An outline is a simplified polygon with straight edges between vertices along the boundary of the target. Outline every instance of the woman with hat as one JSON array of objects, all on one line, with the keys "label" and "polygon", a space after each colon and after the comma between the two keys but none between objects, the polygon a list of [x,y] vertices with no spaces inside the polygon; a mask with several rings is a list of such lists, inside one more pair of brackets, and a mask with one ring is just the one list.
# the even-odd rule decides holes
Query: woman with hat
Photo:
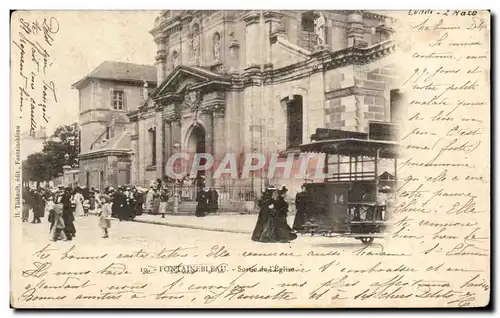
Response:
[{"label": "woman with hat", "polygon": [[277,191],[277,196],[275,200],[274,206],[276,210],[275,224],[276,232],[276,240],[279,242],[288,242],[297,238],[297,236],[290,227],[287,222],[287,218],[289,207],[288,203],[284,199],[288,190],[286,186],[282,186],[282,188]]},{"label": "woman with hat", "polygon": [[302,185],[301,190],[301,191],[296,194],[295,202],[296,212],[296,213],[293,225],[293,230],[300,231],[304,229],[304,224],[306,223],[307,219],[306,211],[307,209],[307,196],[306,189],[305,185]]},{"label": "woman with hat", "polygon": [[103,194],[99,196],[99,198],[101,202],[101,211],[99,215],[99,225],[103,230],[103,238],[108,238],[109,236],[108,229],[110,228],[111,224],[111,208],[109,202],[110,202],[110,198],[107,194]]},{"label": "woman with hat", "polygon": [[71,203],[71,198],[72,196],[71,191],[72,191],[71,187],[66,187],[62,196],[61,201],[63,208],[62,216],[64,221],[64,227],[63,231],[67,239],[71,241],[76,234],[76,229],[74,225],[74,220],[75,220]]},{"label": "woman with hat", "polygon": [[277,189],[273,186],[268,186],[265,191],[262,192],[262,196],[258,203],[260,210],[258,217],[257,222],[251,237],[252,240],[258,242],[275,242],[274,219],[273,215],[274,209],[274,202],[273,195]]},{"label": "woman with hat", "polygon": [[197,205],[195,215],[198,217],[205,217],[208,209],[208,198],[209,200],[208,193],[208,189],[206,188],[200,188],[197,194],[197,199],[196,197]]},{"label": "woman with hat", "polygon": [[56,197],[55,201],[52,201],[52,196],[49,200],[48,204],[51,208],[49,215],[50,215],[49,219],[51,224],[50,227],[50,240],[53,241],[62,240],[66,241],[67,238],[64,232],[65,224],[63,214],[63,209],[64,209],[62,201],[62,196],[60,195]]},{"label": "woman with hat", "polygon": [[82,216],[86,215],[85,214],[83,205],[84,197],[82,193],[82,189],[80,187],[76,187],[74,191],[73,199],[75,204],[75,215]]}]

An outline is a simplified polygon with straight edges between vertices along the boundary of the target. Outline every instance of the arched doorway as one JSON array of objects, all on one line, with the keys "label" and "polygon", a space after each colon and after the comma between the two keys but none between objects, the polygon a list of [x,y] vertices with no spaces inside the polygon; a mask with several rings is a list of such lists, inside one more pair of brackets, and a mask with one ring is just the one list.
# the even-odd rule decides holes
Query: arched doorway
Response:
[{"label": "arched doorway", "polygon": [[[197,153],[205,153],[206,151],[205,129],[202,126],[198,125],[193,128],[189,137],[187,147],[188,145],[188,152],[193,156]],[[205,175],[205,171],[198,171],[198,175],[193,177],[200,177]],[[200,162],[200,165],[204,165],[206,163],[206,159],[203,158]]]}]

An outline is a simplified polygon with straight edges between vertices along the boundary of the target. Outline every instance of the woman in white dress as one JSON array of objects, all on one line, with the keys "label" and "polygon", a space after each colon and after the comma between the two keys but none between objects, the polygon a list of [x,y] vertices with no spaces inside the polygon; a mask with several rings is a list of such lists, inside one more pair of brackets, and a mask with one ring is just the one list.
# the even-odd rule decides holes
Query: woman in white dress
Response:
[{"label": "woman in white dress", "polygon": [[79,187],[78,186],[75,190],[75,195],[74,193],[73,199],[75,203],[75,215],[82,216],[86,215],[85,214],[83,204],[84,198]]}]

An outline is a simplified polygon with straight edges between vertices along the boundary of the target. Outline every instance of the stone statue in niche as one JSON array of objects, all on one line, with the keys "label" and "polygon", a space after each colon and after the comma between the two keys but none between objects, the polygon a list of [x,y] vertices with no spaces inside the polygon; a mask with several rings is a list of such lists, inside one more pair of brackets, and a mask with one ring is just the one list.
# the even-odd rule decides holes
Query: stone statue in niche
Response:
[{"label": "stone statue in niche", "polygon": [[221,61],[221,48],[220,41],[221,41],[219,32],[218,34],[217,32],[214,36],[213,51],[214,49],[214,57],[215,61]]},{"label": "stone statue in niche", "polygon": [[178,67],[179,61],[178,53],[177,51],[173,51],[172,56],[172,65],[174,69],[177,65]]},{"label": "stone statue in niche", "polygon": [[326,43],[325,39],[326,37],[326,30],[325,28],[326,24],[326,20],[322,13],[317,13],[317,16],[315,20],[314,19],[315,32],[317,39],[317,44],[320,45],[325,45]]},{"label": "stone statue in niche", "polygon": [[195,59],[196,61],[199,57],[200,51],[200,35],[199,28],[196,24],[193,28],[192,37],[192,52],[193,56]]}]

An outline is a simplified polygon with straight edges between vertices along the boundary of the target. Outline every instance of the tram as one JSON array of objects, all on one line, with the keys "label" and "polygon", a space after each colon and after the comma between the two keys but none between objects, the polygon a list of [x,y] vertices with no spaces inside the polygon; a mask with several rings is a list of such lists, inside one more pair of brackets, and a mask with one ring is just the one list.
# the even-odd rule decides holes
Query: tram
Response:
[{"label": "tram", "polygon": [[306,153],[324,153],[324,182],[305,182],[305,187],[307,207],[306,213],[307,217],[303,232],[315,235],[351,237],[359,240],[366,245],[372,244],[375,238],[383,238],[390,221],[390,214],[396,198],[397,162],[400,151],[397,139],[399,129],[397,125],[390,123],[374,122],[369,124],[369,133],[318,128],[309,143],[300,145],[300,151]]}]

